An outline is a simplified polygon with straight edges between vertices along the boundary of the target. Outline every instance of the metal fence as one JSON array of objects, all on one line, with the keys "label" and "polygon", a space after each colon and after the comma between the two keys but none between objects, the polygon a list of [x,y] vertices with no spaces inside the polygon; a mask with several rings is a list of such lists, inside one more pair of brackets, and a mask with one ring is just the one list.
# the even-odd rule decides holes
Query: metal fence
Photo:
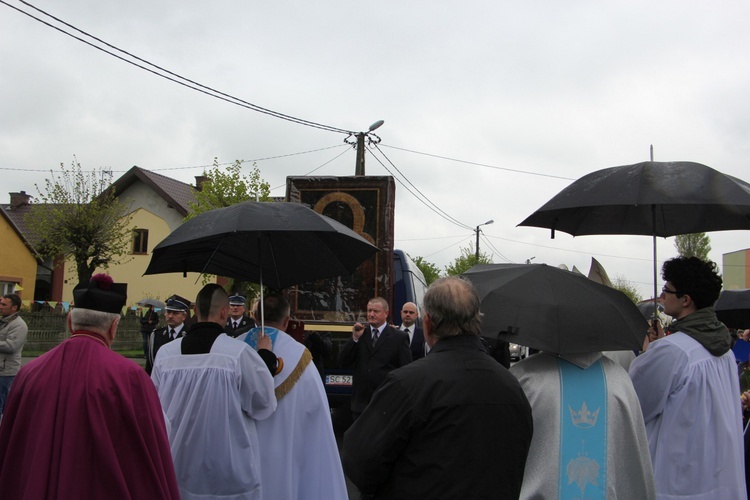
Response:
[{"label": "metal fence", "polygon": [[[46,352],[71,336],[66,324],[67,314],[41,312],[39,313],[20,313],[28,327],[28,335],[24,350]],[[112,350],[120,351],[125,350],[142,350],[142,337],[140,331],[140,322],[138,317],[134,315],[128,315],[121,318],[113,345]]]}]

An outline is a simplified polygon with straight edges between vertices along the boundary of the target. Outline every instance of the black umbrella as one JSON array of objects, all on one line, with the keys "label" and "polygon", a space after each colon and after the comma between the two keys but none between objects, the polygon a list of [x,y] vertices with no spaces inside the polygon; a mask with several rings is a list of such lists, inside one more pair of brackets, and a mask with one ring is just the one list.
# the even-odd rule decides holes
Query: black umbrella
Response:
[{"label": "black umbrella", "polygon": [[750,184],[701,164],[692,162],[648,162],[604,169],[589,174],[574,182],[518,225],[551,228],[553,239],[556,229],[574,236],[616,234],[651,235],[654,240],[654,294],[656,298],[656,236],[666,237],[683,234],[727,230],[750,229]]},{"label": "black umbrella", "polygon": [[154,248],[150,264],[144,274],[197,272],[235,278],[281,288],[318,279],[351,274],[366,259],[379,251],[376,247],[347,227],[298,203],[255,202],[251,201],[203,213],[184,223]]},{"label": "black umbrella", "polygon": [[581,275],[543,264],[481,264],[473,267],[464,274],[477,288],[481,301],[483,335],[558,354],[569,354],[611,350],[625,350],[640,349],[649,326],[635,304],[622,292],[599,284]]},{"label": "black umbrella", "polygon": [[741,290],[723,290],[714,306],[718,319],[724,323],[728,328],[745,329],[750,328],[750,289],[743,289]]},{"label": "black umbrella", "polygon": [[659,315],[654,312],[656,308],[657,312],[662,313],[664,312],[664,308],[662,304],[658,304],[655,308],[653,300],[652,301],[638,303],[637,306],[639,310],[640,310],[645,319],[650,320],[658,316]]}]

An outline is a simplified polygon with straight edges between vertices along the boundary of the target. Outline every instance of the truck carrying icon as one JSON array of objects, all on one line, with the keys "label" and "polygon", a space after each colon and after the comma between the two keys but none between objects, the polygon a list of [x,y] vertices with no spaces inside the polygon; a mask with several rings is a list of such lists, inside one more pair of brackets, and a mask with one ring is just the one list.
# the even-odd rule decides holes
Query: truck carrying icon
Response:
[{"label": "truck carrying icon", "polygon": [[341,370],[337,363],[340,346],[350,338],[353,323],[366,321],[367,301],[376,296],[384,297],[390,305],[389,323],[400,324],[400,307],[409,300],[421,307],[426,285],[424,277],[414,262],[402,251],[393,249],[394,233],[395,183],[391,176],[349,176],[345,177],[287,177],[287,201],[303,203],[317,212],[330,217],[351,228],[381,250],[363,263],[352,275],[298,285],[288,291],[295,319],[303,322],[306,335],[315,332],[330,340],[331,347],[323,362],[326,389],[332,408],[348,408],[351,391],[351,371]]}]

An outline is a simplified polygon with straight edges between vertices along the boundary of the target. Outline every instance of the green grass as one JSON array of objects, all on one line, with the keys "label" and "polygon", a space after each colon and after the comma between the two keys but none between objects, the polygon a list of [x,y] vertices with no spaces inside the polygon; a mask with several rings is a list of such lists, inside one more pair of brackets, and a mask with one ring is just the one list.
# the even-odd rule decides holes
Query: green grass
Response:
[{"label": "green grass", "polygon": [[[143,358],[143,349],[137,349],[135,350],[119,350],[115,351],[127,358]],[[34,350],[28,350],[24,349],[22,353],[22,357],[37,357],[43,354],[48,351]]]},{"label": "green grass", "polygon": [[130,358],[142,358],[143,356],[143,350],[141,349],[138,349],[134,350],[119,350],[115,351],[117,352],[125,357]]}]

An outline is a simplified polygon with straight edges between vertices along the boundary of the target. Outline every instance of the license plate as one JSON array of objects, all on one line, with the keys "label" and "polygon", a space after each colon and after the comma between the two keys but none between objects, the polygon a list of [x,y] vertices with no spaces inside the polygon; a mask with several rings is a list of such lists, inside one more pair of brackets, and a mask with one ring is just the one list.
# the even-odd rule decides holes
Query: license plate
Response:
[{"label": "license plate", "polygon": [[352,381],[353,375],[348,375],[326,374],[326,385],[343,386],[352,386]]}]

